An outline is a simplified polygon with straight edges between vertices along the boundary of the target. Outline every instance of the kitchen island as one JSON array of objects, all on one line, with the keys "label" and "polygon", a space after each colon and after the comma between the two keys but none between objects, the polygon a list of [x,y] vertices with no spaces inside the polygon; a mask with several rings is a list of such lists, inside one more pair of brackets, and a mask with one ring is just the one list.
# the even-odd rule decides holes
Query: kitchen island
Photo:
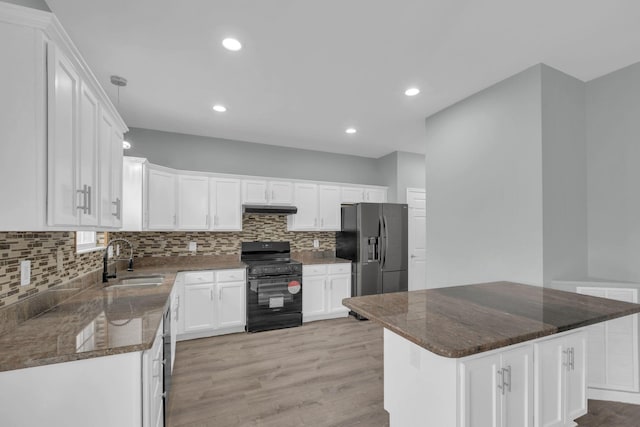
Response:
[{"label": "kitchen island", "polygon": [[349,298],[342,303],[355,312],[384,326],[385,409],[389,412],[391,427],[436,426],[448,427],[465,426],[573,426],[573,420],[586,413],[586,341],[585,326],[640,312],[640,305],[575,294],[556,290],[507,282],[490,283]]}]

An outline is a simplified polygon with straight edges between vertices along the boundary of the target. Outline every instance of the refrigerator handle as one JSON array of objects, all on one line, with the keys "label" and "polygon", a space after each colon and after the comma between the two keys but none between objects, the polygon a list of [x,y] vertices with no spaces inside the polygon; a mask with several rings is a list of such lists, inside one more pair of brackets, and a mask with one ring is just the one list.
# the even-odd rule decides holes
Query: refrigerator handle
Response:
[{"label": "refrigerator handle", "polygon": [[380,265],[381,270],[382,269],[384,265],[384,260],[386,256],[385,251],[386,247],[386,243],[384,240],[384,220],[383,216],[380,216],[379,221],[379,256],[378,261]]},{"label": "refrigerator handle", "polygon": [[386,262],[387,255],[388,249],[388,234],[387,227],[386,216],[382,215],[382,225],[383,231],[382,229],[383,242],[382,244],[384,248],[382,260],[381,265],[381,269],[384,269]]}]

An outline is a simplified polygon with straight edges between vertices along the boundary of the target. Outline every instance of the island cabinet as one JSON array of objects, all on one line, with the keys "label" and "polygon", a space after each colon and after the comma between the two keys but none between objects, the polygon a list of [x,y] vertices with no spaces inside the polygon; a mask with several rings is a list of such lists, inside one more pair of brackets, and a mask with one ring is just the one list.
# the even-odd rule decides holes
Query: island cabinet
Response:
[{"label": "island cabinet", "polygon": [[[587,393],[589,399],[616,401],[636,404],[640,404],[640,372],[639,349],[639,316],[635,314],[630,316],[623,317],[592,325],[587,327],[587,384],[588,388]],[[584,281],[553,281],[550,286],[559,289],[610,300],[637,303],[640,284],[624,282]]]},{"label": "island cabinet", "polygon": [[202,271],[183,272],[178,274],[175,284],[178,290],[179,302],[178,341],[244,331],[246,320],[246,282],[244,269],[230,269],[228,270]]},{"label": "island cabinet", "polygon": [[535,352],[535,368],[536,376],[535,380],[536,392],[536,427],[572,426],[575,419],[587,413],[586,380],[586,333],[584,330],[576,333],[571,333],[562,337],[543,340],[534,344]]},{"label": "island cabinet", "polygon": [[349,311],[346,307],[342,305],[342,300],[351,296],[351,264],[347,263],[342,263],[338,264],[303,265],[303,322],[343,317],[347,317]]},{"label": "island cabinet", "polygon": [[516,426],[527,427],[533,427],[533,390],[533,348],[529,345],[523,345],[508,351],[497,352],[490,355],[466,359],[460,362],[460,425],[466,427],[480,427],[485,426],[508,427]]},{"label": "island cabinet", "polygon": [[441,426],[451,427],[486,426],[564,427],[575,426],[575,420],[587,412],[587,327],[606,321],[629,318],[640,312],[640,305],[546,288],[509,282],[487,283],[347,298],[342,303],[355,312],[384,326],[384,407],[390,413],[390,427]]}]

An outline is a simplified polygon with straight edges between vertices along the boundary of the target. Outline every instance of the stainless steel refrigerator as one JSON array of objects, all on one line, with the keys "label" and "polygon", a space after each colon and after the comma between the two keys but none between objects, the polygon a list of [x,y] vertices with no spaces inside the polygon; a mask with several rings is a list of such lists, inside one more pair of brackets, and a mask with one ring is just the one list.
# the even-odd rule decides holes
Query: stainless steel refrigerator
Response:
[{"label": "stainless steel refrigerator", "polygon": [[336,257],[352,260],[352,296],[358,296],[403,291],[408,291],[407,257],[408,251],[408,206],[404,204],[382,203],[360,203],[351,205],[341,205],[341,230],[336,236]]}]

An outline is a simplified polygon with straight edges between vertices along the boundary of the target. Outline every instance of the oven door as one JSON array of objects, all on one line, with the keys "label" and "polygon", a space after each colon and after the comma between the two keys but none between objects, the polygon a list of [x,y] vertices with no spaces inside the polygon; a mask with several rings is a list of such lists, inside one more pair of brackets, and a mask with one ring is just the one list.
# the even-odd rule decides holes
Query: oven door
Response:
[{"label": "oven door", "polygon": [[302,281],[299,275],[287,275],[272,277],[249,277],[247,283],[247,331],[267,330],[301,325],[302,315]]}]

